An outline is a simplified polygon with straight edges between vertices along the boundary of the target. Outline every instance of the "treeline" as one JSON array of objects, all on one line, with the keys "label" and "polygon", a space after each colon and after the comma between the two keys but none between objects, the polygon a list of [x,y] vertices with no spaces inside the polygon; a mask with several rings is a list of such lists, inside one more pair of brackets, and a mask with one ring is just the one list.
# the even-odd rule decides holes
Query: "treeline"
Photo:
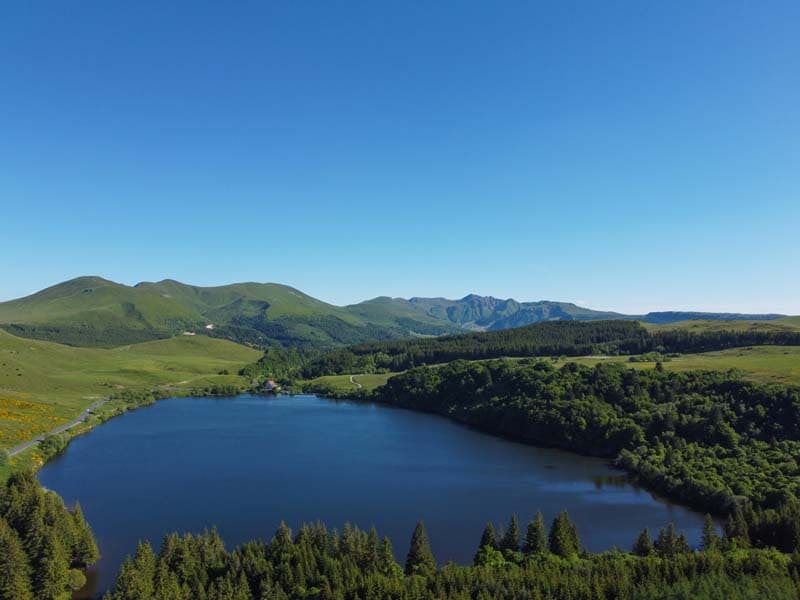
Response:
[{"label": "treeline", "polygon": [[774,545],[788,552],[800,548],[800,466],[800,386],[760,385],[740,379],[733,373],[707,372],[668,373],[657,369],[646,371],[630,369],[621,364],[604,363],[591,367],[570,363],[556,370],[549,361],[495,361],[479,362],[458,361],[439,367],[419,367],[391,378],[372,395],[378,402],[441,414],[493,433],[534,444],[557,447],[590,455],[611,458],[652,489],[697,508],[719,514],[744,514],[751,541],[757,545]]},{"label": "treeline", "polygon": [[394,372],[406,370],[420,365],[444,363],[459,359],[475,360],[505,357],[552,356],[579,356],[593,354],[612,355],[641,353],[649,344],[649,333],[639,322],[627,321],[550,321],[512,329],[445,336],[434,338],[421,338],[360,344],[324,354],[303,369],[302,375],[307,378],[323,375],[386,370]]},{"label": "treeline", "polygon": [[9,481],[0,491],[0,600],[65,600],[71,597],[71,592],[83,586],[86,580],[81,570],[99,560],[99,552],[92,532],[84,518],[79,504],[69,511],[56,493],[44,491],[32,473],[19,473],[12,476]]},{"label": "treeline", "polygon": [[288,383],[301,376],[306,369],[324,354],[320,351],[292,348],[288,349],[278,348],[268,348],[259,360],[246,366],[239,371],[239,375],[258,381],[266,379],[274,379],[283,383]]},{"label": "treeline", "polygon": [[256,379],[273,378],[288,383],[295,379],[310,379],[323,375],[401,371],[417,365],[442,363],[461,358],[482,359],[506,356],[580,355],[601,353],[608,354],[631,353],[643,346],[648,333],[639,323],[628,321],[599,321],[595,322],[553,321],[514,329],[430,338],[419,338],[390,341],[374,341],[328,352],[312,349],[298,349],[268,348],[262,358],[241,370],[240,375]]},{"label": "treeline", "polygon": [[319,376],[352,373],[397,372],[418,366],[444,363],[459,359],[476,360],[509,357],[612,355],[668,354],[701,352],[756,345],[800,345],[800,331],[783,330],[763,331],[745,331],[729,330],[700,332],[677,329],[652,333],[638,322],[613,320],[609,321],[550,321],[512,329],[437,337],[369,342],[327,352],[314,351],[270,350],[269,355],[250,372],[267,371],[273,366],[270,376],[311,379]]},{"label": "treeline", "polygon": [[594,555],[581,551],[578,534],[565,512],[555,520],[548,534],[543,528],[530,543],[507,534],[500,540],[484,532],[474,566],[436,565],[423,523],[416,525],[403,568],[396,562],[389,538],[380,539],[374,528],[367,532],[348,526],[330,533],[322,524],[302,526],[295,536],[283,523],[269,542],[250,542],[228,553],[216,531],[180,537],[174,534],[167,535],[157,555],[148,543],[140,543],[134,556],[126,560],[107,600],[278,600],[301,599],[337,600],[469,600],[545,599],[630,600],[686,598],[730,600],[764,598],[787,600],[798,597],[798,559],[775,551],[738,548],[735,543],[716,539],[712,547],[692,552],[672,527],[665,529],[654,542],[636,541],[637,554],[617,550]]},{"label": "treeline", "polygon": [[150,328],[135,329],[123,326],[106,326],[94,327],[87,325],[56,325],[20,324],[2,324],[0,327],[13,335],[24,338],[55,342],[69,346],[110,348],[130,344],[134,344],[168,338],[174,335],[178,330],[173,330]]}]

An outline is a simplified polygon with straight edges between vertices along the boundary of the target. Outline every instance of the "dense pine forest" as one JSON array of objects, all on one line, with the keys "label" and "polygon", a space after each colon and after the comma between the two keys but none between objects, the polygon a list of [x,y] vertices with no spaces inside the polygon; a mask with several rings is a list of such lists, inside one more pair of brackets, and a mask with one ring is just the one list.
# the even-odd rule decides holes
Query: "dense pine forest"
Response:
[{"label": "dense pine forest", "polygon": [[490,524],[476,543],[475,566],[436,565],[422,522],[415,528],[403,566],[397,563],[389,539],[380,539],[374,528],[368,532],[346,525],[341,532],[329,531],[321,524],[302,526],[295,536],[283,523],[269,542],[250,542],[228,553],[216,531],[180,537],[174,534],[166,536],[157,555],[148,543],[141,543],[133,556],[123,564],[114,588],[106,600],[301,600],[392,600],[625,599],[707,599],[732,600],[748,598],[792,599],[798,596],[798,557],[777,552],[743,547],[738,540],[718,537],[708,526],[701,551],[691,551],[683,538],[671,527],[664,528],[653,541],[646,529],[633,544],[631,552],[618,550],[592,555],[582,549],[578,531],[566,513],[560,513],[548,531],[539,515],[522,533],[513,517],[505,534],[497,536]]},{"label": "dense pine forest", "polygon": [[71,596],[71,590],[80,588],[86,581],[82,569],[98,560],[99,554],[92,531],[84,518],[79,504],[68,510],[58,495],[44,490],[31,473],[21,473],[13,476],[0,491],[0,600],[65,600]]},{"label": "dense pine forest", "polygon": [[475,360],[510,357],[613,355],[633,355],[653,352],[662,354],[703,352],[755,345],[800,345],[800,331],[786,330],[743,330],[729,329],[702,331],[679,329],[652,332],[636,321],[613,320],[609,321],[550,321],[512,329],[435,337],[370,342],[332,351],[269,349],[259,361],[243,369],[242,374],[251,377],[270,377],[288,380],[295,378],[309,379],[323,375],[382,371],[399,372],[417,366],[445,363],[460,359]]}]

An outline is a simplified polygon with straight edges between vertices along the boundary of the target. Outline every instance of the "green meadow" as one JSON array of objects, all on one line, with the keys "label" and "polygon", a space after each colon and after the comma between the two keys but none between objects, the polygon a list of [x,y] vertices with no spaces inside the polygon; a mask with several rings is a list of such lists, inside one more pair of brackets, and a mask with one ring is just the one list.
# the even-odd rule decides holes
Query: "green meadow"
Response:
[{"label": "green meadow", "polygon": [[[779,383],[800,384],[800,346],[754,346],[727,350],[693,354],[684,354],[662,362],[664,369],[671,371],[710,370],[724,371],[734,369],[741,371],[745,378],[764,383]],[[602,358],[598,357],[581,357],[555,360],[557,367],[567,362],[576,362],[584,364],[594,364],[601,362],[618,361],[637,369],[651,369],[655,367],[655,362],[630,362],[628,356]]]},{"label": "green meadow", "polygon": [[321,393],[346,394],[350,392],[355,392],[362,388],[365,391],[371,391],[385,384],[389,378],[398,373],[384,373],[380,374],[369,374],[353,375],[353,380],[362,386],[361,388],[350,381],[351,375],[341,375],[323,376],[303,382],[303,388]]}]

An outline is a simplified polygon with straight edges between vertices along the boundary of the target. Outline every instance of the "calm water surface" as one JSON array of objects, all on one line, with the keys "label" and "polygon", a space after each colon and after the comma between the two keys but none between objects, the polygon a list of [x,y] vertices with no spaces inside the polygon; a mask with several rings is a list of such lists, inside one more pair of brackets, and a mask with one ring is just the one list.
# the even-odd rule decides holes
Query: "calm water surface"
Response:
[{"label": "calm water surface", "polygon": [[656,529],[671,521],[686,532],[692,544],[699,543],[703,516],[660,500],[629,483],[603,461],[554,450],[531,447],[486,435],[433,415],[352,402],[336,402],[312,396],[241,396],[234,398],[183,398],[160,401],[154,406],[127,413],[74,440],[63,455],[40,469],[40,483],[60,494],[69,505],[79,500],[97,537],[102,555],[83,596],[106,590],[112,583],[119,565],[140,539],[150,539],[157,548],[168,531],[195,532],[216,524],[229,549],[249,539],[270,537],[282,519],[292,526],[320,519],[333,528],[348,522],[391,536],[398,558],[403,559],[416,520],[424,519],[437,560],[470,564],[485,522],[504,521],[514,512],[524,525],[540,509],[548,522],[564,507],[577,523],[585,545],[594,552],[616,546],[628,549],[644,526]]}]

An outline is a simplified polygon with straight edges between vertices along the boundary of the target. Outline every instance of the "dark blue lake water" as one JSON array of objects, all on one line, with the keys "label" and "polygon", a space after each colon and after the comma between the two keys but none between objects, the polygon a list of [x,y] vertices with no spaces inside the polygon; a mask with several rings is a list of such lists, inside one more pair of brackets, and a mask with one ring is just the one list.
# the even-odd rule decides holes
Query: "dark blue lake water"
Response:
[{"label": "dark blue lake water", "polygon": [[527,446],[483,434],[436,416],[366,404],[332,401],[308,395],[269,397],[243,395],[235,398],[185,398],[165,400],[114,419],[72,442],[64,454],[44,466],[39,473],[41,484],[60,493],[69,505],[79,500],[98,539],[103,559],[89,575],[88,594],[108,589],[124,556],[134,551],[138,539],[150,539],[157,549],[166,532],[195,532],[215,524],[230,548],[249,539],[270,537],[282,519],[292,527],[318,519],[337,529],[347,521],[367,529],[374,524],[381,535],[390,535],[399,559],[403,560],[415,522],[424,519],[437,561],[470,564],[486,521],[505,521],[515,512],[523,525],[540,509],[548,522],[565,507],[578,525],[583,542],[590,550],[599,551],[615,546],[628,549],[644,526],[656,529],[672,521],[687,534],[692,544],[699,544],[702,516],[658,499],[631,484],[603,461],[554,450]]}]

